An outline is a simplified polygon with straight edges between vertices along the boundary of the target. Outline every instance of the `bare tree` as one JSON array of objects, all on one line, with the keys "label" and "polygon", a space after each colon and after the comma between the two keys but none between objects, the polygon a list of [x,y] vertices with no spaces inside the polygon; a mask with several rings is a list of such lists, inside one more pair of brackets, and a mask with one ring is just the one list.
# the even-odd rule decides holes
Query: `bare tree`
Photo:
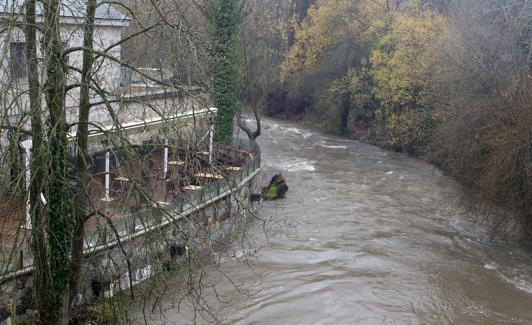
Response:
[{"label": "bare tree", "polygon": [[[208,216],[199,212],[189,219],[182,216],[186,204],[201,204],[197,196],[222,185],[209,185],[213,178],[230,184],[224,163],[236,159],[243,164],[249,157],[216,151],[212,143],[213,131],[210,123],[209,96],[192,82],[180,83],[164,72],[178,67],[172,60],[160,60],[147,68],[139,68],[134,56],[120,55],[120,48],[139,49],[129,43],[150,47],[155,32],[167,35],[170,43],[181,45],[181,53],[187,52],[189,75],[203,75],[206,40],[199,27],[189,22],[184,1],[168,1],[163,11],[155,3],[144,3],[136,12],[132,3],[100,3],[95,0],[49,0],[42,2],[27,0],[23,6],[17,5],[2,12],[2,60],[9,63],[0,74],[2,105],[0,129],[2,171],[8,170],[19,160],[26,164],[22,171],[13,173],[13,182],[2,179],[0,212],[6,223],[13,221],[17,227],[1,229],[5,233],[13,233],[13,241],[0,241],[6,276],[13,276],[13,265],[32,263],[18,255],[19,249],[32,258],[35,304],[39,321],[44,324],[68,324],[79,308],[79,294],[87,290],[87,273],[93,268],[107,277],[102,282],[106,290],[121,287],[131,288],[137,279],[144,279],[153,273],[152,268],[160,271],[171,267],[168,260],[173,250],[189,249],[184,269],[189,274],[183,284],[187,289],[182,299],[189,297],[203,309],[209,309],[201,300],[202,277],[195,275],[196,267],[204,262],[194,252],[194,245],[210,246],[206,228],[211,222]],[[105,267],[91,266],[87,253],[98,251],[108,246],[121,253],[120,259],[110,258]],[[134,245],[127,243],[143,233],[145,261],[135,261]],[[120,22],[132,19],[137,24],[123,37],[119,38]],[[163,295],[168,283],[146,290],[145,295]],[[126,72],[133,81],[119,85],[117,74]],[[26,182],[27,190],[9,194],[8,184],[18,184],[21,190]],[[111,25],[102,27],[102,14],[113,15]],[[126,263],[127,282],[122,281],[123,271],[118,265]],[[22,79],[16,74],[19,68],[28,72]],[[161,242],[172,247],[169,251],[161,250]],[[148,11],[152,14],[146,21],[140,17]],[[103,35],[115,25],[112,35]],[[163,48],[165,41],[154,44]],[[20,54],[20,63],[14,59]],[[15,135],[7,138],[8,131]],[[3,153],[13,152],[12,157]],[[187,208],[195,212],[193,205]]]}]

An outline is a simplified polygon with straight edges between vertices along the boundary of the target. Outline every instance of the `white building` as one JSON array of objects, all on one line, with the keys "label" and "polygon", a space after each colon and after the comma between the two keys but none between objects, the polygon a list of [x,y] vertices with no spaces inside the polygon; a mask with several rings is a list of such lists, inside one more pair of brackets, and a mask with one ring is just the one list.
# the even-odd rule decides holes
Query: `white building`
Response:
[{"label": "white building", "polygon": [[[0,89],[11,92],[14,97],[27,89],[26,42],[22,29],[16,26],[16,22],[21,22],[24,18],[19,14],[24,11],[24,0],[0,0],[0,25],[2,29],[0,33],[1,62],[0,77]],[[128,26],[131,20],[108,4],[100,3],[96,9],[95,22],[94,49],[102,51],[120,41],[123,27]],[[65,48],[79,47],[83,46],[83,32],[80,28],[84,21],[86,6],[86,0],[65,0],[61,9],[61,38]],[[101,86],[110,91],[118,90],[120,79],[120,64],[115,61],[120,61],[120,46],[116,46],[106,52],[116,60],[102,59],[98,64],[98,69],[96,76]],[[67,58],[67,64],[73,67],[69,76],[69,81],[73,83],[79,80],[79,73],[75,73],[74,69],[81,69],[82,63],[82,51],[76,51],[69,54]],[[68,92],[66,107],[77,107],[78,87]],[[42,27],[42,4],[37,1],[37,23]],[[27,101],[22,98],[19,102],[16,109],[24,111]],[[14,108],[10,110],[11,114],[19,113]],[[41,33],[37,32],[38,42],[41,38]],[[40,49],[38,45],[38,56],[40,56]]]},{"label": "white building", "polygon": [[[183,91],[173,88],[158,87],[151,84],[144,87],[124,87],[123,70],[120,65],[121,45],[116,45],[122,38],[122,30],[130,24],[129,18],[108,4],[99,1],[95,17],[94,49],[98,51],[104,51],[113,59],[99,59],[95,65],[97,69],[95,76],[98,85],[108,93],[106,100],[110,100],[113,113],[119,117],[120,123],[131,125],[146,122],[152,124],[158,120],[166,120],[192,114],[199,116],[206,112],[207,98],[200,89]],[[18,123],[28,109],[29,102],[26,92],[28,88],[25,46],[26,42],[22,29],[15,25],[23,20],[24,0],[0,0],[0,99],[0,119],[8,116],[12,123]],[[63,0],[61,11],[61,38],[65,48],[81,47],[83,43],[83,31],[81,27],[83,23],[86,9],[86,0]],[[116,126],[109,113],[109,106],[97,105],[91,109],[90,120],[104,129],[110,129]],[[69,84],[79,83],[83,51],[74,51],[68,55],[67,64],[71,67],[69,74]],[[79,87],[69,90],[66,97],[67,122],[76,122],[79,100]],[[37,2],[37,21],[42,27],[42,3]],[[91,101],[95,103],[103,102],[101,97],[93,93]],[[190,91],[195,92],[195,96],[189,96]],[[39,32],[38,39],[42,38]]]},{"label": "white building", "polygon": [[[126,132],[133,144],[155,139],[168,139],[191,142],[208,141],[207,133],[213,134],[209,117],[215,110],[207,108],[208,98],[201,89],[182,89],[163,87],[152,84],[130,86],[124,85],[120,61],[122,33],[123,29],[129,25],[130,19],[107,3],[99,1],[95,17],[94,50],[106,52],[107,59],[100,57],[95,64],[95,83],[106,92],[105,101],[93,91],[91,101],[94,105],[91,109],[89,120],[93,123],[90,139],[90,149],[94,151],[105,149],[109,132],[118,129]],[[0,163],[10,141],[9,130],[2,121],[7,121],[11,124],[32,128],[25,113],[29,110],[28,84],[26,60],[26,42],[23,30],[16,24],[23,22],[24,0],[0,0],[0,150]],[[83,25],[86,8],[86,0],[62,0],[60,23],[60,34],[65,49],[83,46]],[[83,51],[72,51],[66,59],[69,67],[68,84],[73,85],[79,82]],[[79,88],[74,87],[68,91],[65,101],[67,110],[67,122],[72,123],[77,121],[79,109]],[[26,167],[31,154],[30,143],[26,136],[26,141],[20,141]],[[37,0],[37,24],[42,28],[43,16],[42,3]],[[7,176],[10,171],[2,169],[0,175]],[[70,129],[71,137],[75,136],[76,127]],[[38,41],[43,36],[38,32]],[[1,164],[3,169],[7,164]]]}]

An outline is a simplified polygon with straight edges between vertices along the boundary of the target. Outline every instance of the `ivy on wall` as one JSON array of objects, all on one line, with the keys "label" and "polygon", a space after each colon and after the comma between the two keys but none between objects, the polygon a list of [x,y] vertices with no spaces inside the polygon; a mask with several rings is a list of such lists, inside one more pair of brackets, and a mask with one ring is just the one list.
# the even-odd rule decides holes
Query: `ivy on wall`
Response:
[{"label": "ivy on wall", "polygon": [[212,97],[214,106],[218,108],[215,138],[217,142],[229,142],[232,138],[234,126],[234,117],[236,112],[239,107],[238,95],[239,87],[239,73],[241,66],[241,59],[238,47],[237,38],[239,29],[242,19],[242,14],[243,4],[242,0],[213,0],[211,4],[211,10],[209,19],[212,29],[212,36],[214,41],[213,58]]}]

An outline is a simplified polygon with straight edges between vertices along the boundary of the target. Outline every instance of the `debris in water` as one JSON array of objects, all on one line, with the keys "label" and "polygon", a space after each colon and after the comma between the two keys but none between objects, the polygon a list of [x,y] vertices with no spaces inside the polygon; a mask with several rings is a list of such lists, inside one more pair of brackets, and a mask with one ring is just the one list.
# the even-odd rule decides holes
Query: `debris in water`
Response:
[{"label": "debris in water", "polygon": [[267,200],[275,200],[280,199],[284,197],[289,188],[284,177],[280,174],[275,174],[272,178],[268,186],[264,187],[261,192],[262,199]]}]

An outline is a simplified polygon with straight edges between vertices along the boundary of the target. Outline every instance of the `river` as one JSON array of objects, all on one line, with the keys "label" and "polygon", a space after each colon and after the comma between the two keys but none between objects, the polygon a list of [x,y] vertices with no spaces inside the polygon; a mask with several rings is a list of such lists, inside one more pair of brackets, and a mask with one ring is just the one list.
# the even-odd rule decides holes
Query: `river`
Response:
[{"label": "river", "polygon": [[[265,120],[263,135],[259,138],[267,177],[281,171],[290,186],[286,199],[262,203],[257,215],[268,220],[266,230],[259,221],[248,226],[248,239],[257,250],[247,263],[240,263],[230,254],[223,255],[220,266],[231,280],[248,294],[239,293],[228,279],[213,271],[209,278],[222,301],[217,300],[213,290],[206,290],[205,295],[220,322],[226,324],[532,324],[532,252],[516,244],[490,240],[487,228],[463,212],[458,196],[459,186],[434,167],[420,160],[358,142],[324,135],[284,121]],[[147,316],[147,322],[157,324],[186,324],[192,322],[193,314],[190,308],[175,306],[168,297],[163,303],[163,309]],[[215,319],[197,314],[196,322],[203,324],[214,323]]]}]

